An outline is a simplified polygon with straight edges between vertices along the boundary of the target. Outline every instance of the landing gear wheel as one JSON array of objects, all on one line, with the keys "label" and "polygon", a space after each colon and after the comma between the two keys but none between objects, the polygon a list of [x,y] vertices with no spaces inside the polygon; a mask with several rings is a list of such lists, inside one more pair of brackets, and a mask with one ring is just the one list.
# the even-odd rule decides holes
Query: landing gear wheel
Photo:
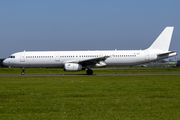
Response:
[{"label": "landing gear wheel", "polygon": [[88,75],[92,75],[93,74],[93,70],[88,70],[86,71]]}]

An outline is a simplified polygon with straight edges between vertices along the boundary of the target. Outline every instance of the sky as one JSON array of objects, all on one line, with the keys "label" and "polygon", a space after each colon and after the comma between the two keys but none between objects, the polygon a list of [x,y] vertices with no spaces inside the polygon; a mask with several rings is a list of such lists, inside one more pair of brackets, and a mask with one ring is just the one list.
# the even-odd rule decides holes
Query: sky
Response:
[{"label": "sky", "polygon": [[31,0],[27,1],[23,0],[0,0],[0,58],[5,58],[13,53],[23,51],[54,51],[77,50],[112,50],[116,49],[121,50],[134,50],[145,49],[149,47],[163,30],[168,26],[174,26],[174,30],[170,47],[170,50],[180,52],[180,2],[179,0]]}]

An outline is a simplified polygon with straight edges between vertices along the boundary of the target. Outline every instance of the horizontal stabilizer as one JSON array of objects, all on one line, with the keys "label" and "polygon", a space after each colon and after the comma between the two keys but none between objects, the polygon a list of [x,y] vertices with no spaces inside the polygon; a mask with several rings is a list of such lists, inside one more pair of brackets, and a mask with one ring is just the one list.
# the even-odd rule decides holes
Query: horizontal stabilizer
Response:
[{"label": "horizontal stabilizer", "polygon": [[175,51],[169,51],[169,52],[158,54],[158,56],[164,56],[169,55],[175,53],[173,54],[177,55],[177,52]]}]

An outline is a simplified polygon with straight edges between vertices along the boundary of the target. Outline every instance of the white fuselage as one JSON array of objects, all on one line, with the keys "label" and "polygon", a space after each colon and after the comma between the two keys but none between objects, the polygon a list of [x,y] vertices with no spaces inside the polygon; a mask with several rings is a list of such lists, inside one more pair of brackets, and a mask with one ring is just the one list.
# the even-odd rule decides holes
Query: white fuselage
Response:
[{"label": "white fuselage", "polygon": [[[102,67],[108,66],[106,67],[115,66],[130,66],[147,63],[149,62],[158,60],[170,57],[176,55],[176,53],[173,53],[165,56],[159,57],[158,54],[163,52],[164,51],[150,50],[152,51],[144,50],[130,50],[124,51],[118,50],[112,51],[114,50],[110,51],[55,51],[27,52],[20,52],[12,54],[11,57],[6,59],[3,63],[6,65],[14,67],[59,67],[63,68],[65,63],[72,62],[77,62],[89,59],[91,59],[106,56],[110,56],[103,62],[107,65],[103,66]],[[90,66],[93,67],[99,67],[97,66]]]}]

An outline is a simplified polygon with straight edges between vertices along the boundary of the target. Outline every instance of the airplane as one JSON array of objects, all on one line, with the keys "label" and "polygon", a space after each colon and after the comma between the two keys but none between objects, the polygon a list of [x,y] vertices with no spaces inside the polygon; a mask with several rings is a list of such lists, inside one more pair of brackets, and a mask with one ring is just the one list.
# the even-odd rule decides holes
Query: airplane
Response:
[{"label": "airplane", "polygon": [[65,72],[66,71],[78,71],[85,70],[87,69],[86,73],[89,75],[93,75],[93,70],[90,68],[99,67],[110,67],[127,66],[131,66],[143,64],[171,57],[177,55],[177,51],[169,51],[169,48],[173,31],[174,27],[166,27],[163,31],[157,38],[150,47],[144,50],[105,50],[97,51],[99,50],[93,51],[28,51],[18,52],[11,55],[3,61],[3,65],[14,67],[18,67],[22,68],[22,73],[20,74],[24,75],[25,73],[25,68],[42,68],[46,67],[51,68],[49,67],[55,68],[53,67],[63,68]]}]

